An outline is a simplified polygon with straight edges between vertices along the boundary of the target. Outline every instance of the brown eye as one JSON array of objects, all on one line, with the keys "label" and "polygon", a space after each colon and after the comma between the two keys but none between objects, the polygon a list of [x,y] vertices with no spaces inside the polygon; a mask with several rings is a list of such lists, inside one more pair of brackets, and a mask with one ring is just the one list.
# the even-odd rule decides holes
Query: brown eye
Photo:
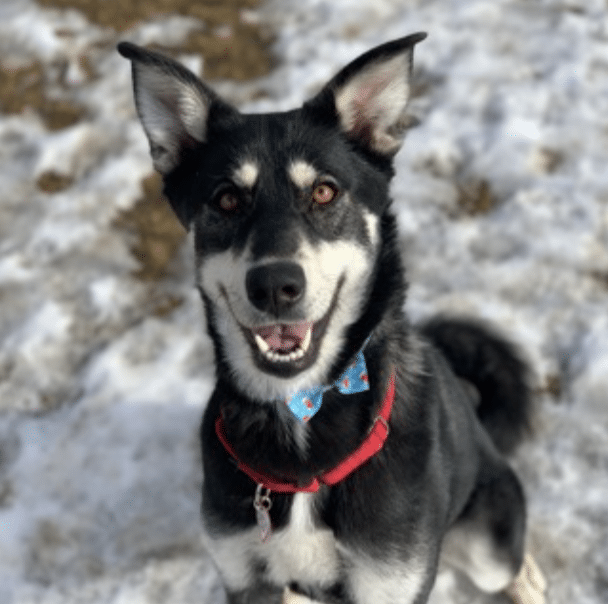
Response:
[{"label": "brown eye", "polygon": [[336,187],[333,184],[324,182],[317,185],[314,189],[312,194],[312,198],[314,202],[320,205],[325,205],[333,201],[336,197],[338,192]]},{"label": "brown eye", "polygon": [[232,192],[228,191],[218,196],[216,203],[217,207],[224,212],[229,213],[235,212],[238,208],[239,204],[239,199],[237,195]]}]

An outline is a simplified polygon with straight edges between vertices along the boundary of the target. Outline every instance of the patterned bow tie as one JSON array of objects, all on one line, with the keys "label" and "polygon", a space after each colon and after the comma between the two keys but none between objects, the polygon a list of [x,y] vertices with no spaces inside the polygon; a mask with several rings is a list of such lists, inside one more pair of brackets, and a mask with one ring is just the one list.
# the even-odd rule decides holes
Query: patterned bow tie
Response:
[{"label": "patterned bow tie", "polygon": [[288,407],[295,416],[302,422],[308,422],[319,410],[321,406],[324,392],[335,387],[341,394],[351,394],[369,390],[369,383],[367,369],[365,359],[362,351],[360,351],[354,361],[334,384],[329,386],[320,386],[309,389],[299,391],[287,398],[285,402]]}]

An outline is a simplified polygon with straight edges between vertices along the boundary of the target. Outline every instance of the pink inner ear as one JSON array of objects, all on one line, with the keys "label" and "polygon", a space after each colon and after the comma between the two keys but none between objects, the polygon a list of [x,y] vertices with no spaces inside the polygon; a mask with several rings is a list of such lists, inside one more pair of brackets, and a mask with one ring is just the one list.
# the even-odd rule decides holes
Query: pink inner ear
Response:
[{"label": "pink inner ear", "polygon": [[390,134],[390,128],[400,117],[407,103],[407,85],[401,61],[394,59],[385,65],[374,65],[365,72],[353,78],[337,95],[337,105],[345,132],[352,138],[377,151],[384,153],[393,153],[399,146],[399,140]]},{"label": "pink inner ear", "polygon": [[384,90],[390,85],[390,77],[367,77],[364,82],[354,93],[351,102],[351,116],[350,133],[355,137],[362,140],[367,143],[373,142],[374,134],[374,130],[380,121],[383,108],[379,102],[379,98]]},{"label": "pink inner ear", "polygon": [[392,79],[389,74],[381,74],[370,75],[362,81],[354,95],[353,104],[361,108],[362,113],[366,108],[368,113],[375,109],[372,114],[377,114],[377,109],[381,109],[377,105],[377,101],[384,91],[391,85]]}]

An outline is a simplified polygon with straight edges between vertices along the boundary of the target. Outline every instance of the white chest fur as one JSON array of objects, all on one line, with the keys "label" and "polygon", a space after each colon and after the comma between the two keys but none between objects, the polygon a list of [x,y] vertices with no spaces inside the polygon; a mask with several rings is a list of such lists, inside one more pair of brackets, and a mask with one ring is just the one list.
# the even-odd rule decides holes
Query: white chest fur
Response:
[{"label": "white chest fur", "polygon": [[338,578],[339,566],[339,558],[333,533],[329,529],[316,527],[313,520],[314,493],[298,493],[294,497],[287,527],[273,535],[267,549],[263,554],[268,564],[269,578],[280,585],[293,581],[326,585],[333,583]]},{"label": "white chest fur", "polygon": [[340,562],[335,539],[331,530],[314,526],[314,504],[315,494],[299,493],[294,496],[288,524],[280,530],[275,532],[266,543],[261,542],[258,527],[236,535],[211,539],[207,539],[207,545],[225,583],[229,588],[237,590],[249,587],[253,578],[253,569],[260,561],[264,562],[267,570],[267,579],[280,586],[295,582],[329,586],[339,579]]}]

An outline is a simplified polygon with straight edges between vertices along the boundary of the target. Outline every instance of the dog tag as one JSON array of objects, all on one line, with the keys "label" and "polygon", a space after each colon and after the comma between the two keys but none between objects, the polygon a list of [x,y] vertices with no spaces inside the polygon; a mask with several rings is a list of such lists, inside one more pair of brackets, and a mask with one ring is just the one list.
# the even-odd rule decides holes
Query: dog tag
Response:
[{"label": "dog tag", "polygon": [[272,526],[269,512],[272,506],[272,502],[270,498],[271,489],[264,489],[262,484],[258,484],[255,495],[253,504],[256,514],[256,519],[260,532],[260,537],[262,542],[266,542],[271,537],[272,531]]}]

